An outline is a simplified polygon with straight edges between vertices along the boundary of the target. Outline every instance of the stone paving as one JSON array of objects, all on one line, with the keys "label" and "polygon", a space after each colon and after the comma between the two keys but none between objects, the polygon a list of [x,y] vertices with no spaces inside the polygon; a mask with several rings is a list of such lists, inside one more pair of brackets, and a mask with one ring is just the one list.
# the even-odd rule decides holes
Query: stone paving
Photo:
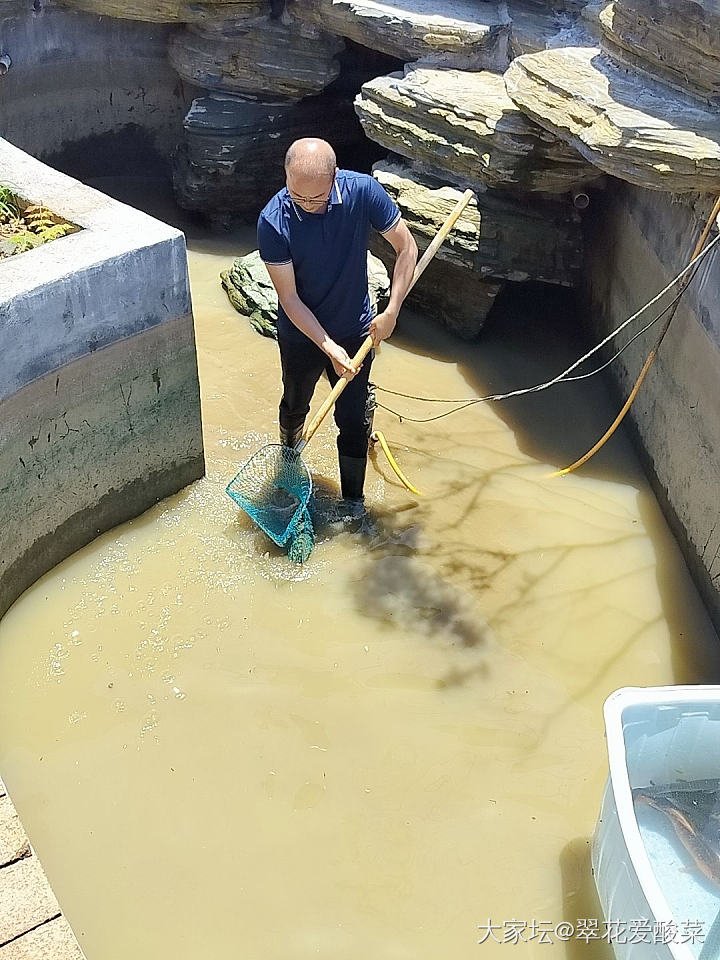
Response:
[{"label": "stone paving", "polygon": [[84,955],[67,921],[62,914],[42,867],[29,842],[12,802],[0,779],[0,960],[43,960],[51,957],[55,960],[83,960]]}]

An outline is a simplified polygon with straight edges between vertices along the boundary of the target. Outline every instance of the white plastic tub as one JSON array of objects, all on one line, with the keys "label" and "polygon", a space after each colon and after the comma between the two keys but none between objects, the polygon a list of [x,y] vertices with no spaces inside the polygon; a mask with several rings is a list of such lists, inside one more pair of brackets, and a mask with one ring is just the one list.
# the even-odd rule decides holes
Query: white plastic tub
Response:
[{"label": "white plastic tub", "polygon": [[[715,889],[707,882],[699,882],[678,863],[674,868],[669,855],[664,863],[648,853],[663,842],[670,851],[673,837],[669,826],[664,841],[659,832],[656,845],[651,832],[641,832],[634,810],[632,790],[650,785],[720,778],[720,686],[675,686],[648,688],[621,688],[607,699],[604,709],[610,773],[592,846],[592,862],[595,882],[606,921],[624,925],[625,937],[610,938],[618,960],[696,960],[704,943],[681,942],[681,934],[672,942],[646,942],[638,921],[648,921],[651,940],[659,929],[671,930],[668,924],[684,925],[687,920],[699,920],[705,938],[720,909],[720,888]],[[635,937],[626,936],[632,928]]]}]

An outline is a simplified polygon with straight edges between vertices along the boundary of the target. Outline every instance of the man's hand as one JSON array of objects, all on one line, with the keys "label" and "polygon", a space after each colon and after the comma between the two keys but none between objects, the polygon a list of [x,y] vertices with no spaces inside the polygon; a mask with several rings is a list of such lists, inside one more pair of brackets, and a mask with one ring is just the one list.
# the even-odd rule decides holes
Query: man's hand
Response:
[{"label": "man's hand", "polygon": [[376,348],[380,342],[388,338],[394,330],[398,314],[390,309],[387,309],[375,317],[370,326],[370,334],[373,340],[373,344]]},{"label": "man's hand", "polygon": [[336,374],[340,377],[344,377],[349,381],[355,376],[359,369],[353,366],[352,360],[344,349],[333,341],[329,339],[323,345],[323,350],[330,359]]}]

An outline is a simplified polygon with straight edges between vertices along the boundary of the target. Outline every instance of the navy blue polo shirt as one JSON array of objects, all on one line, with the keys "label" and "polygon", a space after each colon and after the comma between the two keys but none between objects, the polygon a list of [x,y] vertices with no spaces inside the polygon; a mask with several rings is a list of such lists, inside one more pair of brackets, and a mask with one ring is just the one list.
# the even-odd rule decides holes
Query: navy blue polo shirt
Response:
[{"label": "navy blue polo shirt", "polygon": [[[368,294],[367,253],[371,227],[384,234],[400,220],[401,213],[384,189],[372,176],[339,169],[325,213],[309,213],[291,200],[286,187],[275,194],[261,212],[257,224],[258,248],[262,259],[267,265],[293,263],[298,297],[314,313],[321,325],[335,341],[367,335],[372,318]],[[306,337],[292,322],[279,304],[278,311],[278,335],[285,340],[300,342]]]}]

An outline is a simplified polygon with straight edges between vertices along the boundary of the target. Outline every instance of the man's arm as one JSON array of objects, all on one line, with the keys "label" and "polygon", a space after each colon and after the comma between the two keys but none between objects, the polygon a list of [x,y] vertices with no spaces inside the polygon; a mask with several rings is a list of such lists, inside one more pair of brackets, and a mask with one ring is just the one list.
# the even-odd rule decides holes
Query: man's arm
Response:
[{"label": "man's arm", "polygon": [[269,276],[277,292],[279,301],[287,315],[294,325],[323,351],[330,358],[337,375],[351,379],[357,371],[346,351],[331,339],[312,312],[301,300],[297,293],[294,270],[292,263],[286,264],[266,264]]},{"label": "man's arm", "polygon": [[381,235],[394,247],[396,255],[392,278],[390,298],[387,308],[374,319],[369,328],[375,346],[391,335],[394,329],[399,311],[410,286],[418,256],[418,252],[416,243],[403,219],[400,219],[392,228]]}]

